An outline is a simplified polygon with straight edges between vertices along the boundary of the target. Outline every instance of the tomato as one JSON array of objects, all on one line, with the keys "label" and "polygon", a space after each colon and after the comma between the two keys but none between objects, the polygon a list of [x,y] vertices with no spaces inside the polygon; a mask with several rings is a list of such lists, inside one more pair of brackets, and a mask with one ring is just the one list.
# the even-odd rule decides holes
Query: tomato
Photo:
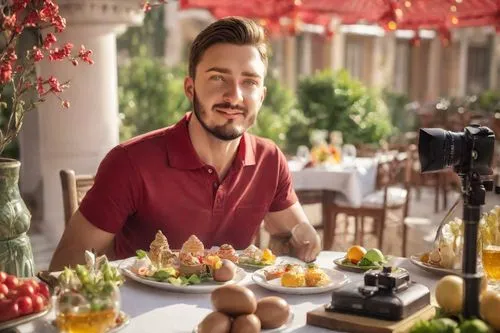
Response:
[{"label": "tomato", "polygon": [[25,315],[29,314],[33,312],[33,304],[32,299],[28,296],[22,296],[18,298],[17,297],[16,304],[17,302],[19,308],[19,312],[21,315]]},{"label": "tomato", "polygon": [[39,290],[39,283],[35,280],[27,280],[23,282],[25,283],[23,284],[27,284],[32,286],[33,288],[35,293],[37,293]]},{"label": "tomato", "polygon": [[18,291],[15,289],[10,289],[7,295],[6,295],[8,299],[17,299],[18,295]]},{"label": "tomato", "polygon": [[18,295],[21,296],[33,296],[35,293],[35,291],[32,285],[27,283],[23,283],[17,287]]},{"label": "tomato", "polygon": [[19,307],[17,303],[15,302],[11,302],[10,304],[6,305],[7,306],[1,310],[3,311],[0,311],[0,322],[1,322],[13,319],[19,316],[20,315],[19,311]]},{"label": "tomato", "polygon": [[4,284],[0,283],[0,294],[7,295],[9,291],[9,288]]},{"label": "tomato", "polygon": [[8,275],[4,282],[5,286],[6,284],[9,289],[14,289],[19,285],[19,281],[16,276],[10,275]]},{"label": "tomato", "polygon": [[38,294],[31,296],[31,298],[33,306],[33,312],[38,312],[42,311],[45,307],[46,304],[45,303],[44,297],[41,295]]},{"label": "tomato", "polygon": [[7,273],[6,273],[2,271],[0,271],[0,283],[2,283],[6,280],[7,276]]},{"label": "tomato", "polygon": [[39,284],[38,293],[40,294],[46,298],[48,300],[50,300],[50,292],[48,287],[47,284],[43,283],[41,283]]}]

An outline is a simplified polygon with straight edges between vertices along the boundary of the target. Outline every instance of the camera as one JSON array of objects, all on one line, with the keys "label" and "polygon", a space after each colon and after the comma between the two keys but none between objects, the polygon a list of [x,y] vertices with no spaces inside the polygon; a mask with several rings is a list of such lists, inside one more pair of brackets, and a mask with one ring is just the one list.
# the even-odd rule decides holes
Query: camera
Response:
[{"label": "camera", "polygon": [[453,166],[455,172],[460,175],[472,172],[476,172],[481,176],[490,176],[494,174],[491,166],[494,155],[495,136],[493,131],[487,127],[483,127],[476,125],[472,125],[465,128],[463,132],[454,132],[448,131],[438,128],[421,128],[419,136],[419,156],[422,173],[437,171]]},{"label": "camera", "polygon": [[363,281],[355,281],[333,291],[331,303],[324,308],[328,311],[341,312],[355,314],[368,317],[373,317],[388,320],[400,320],[409,316],[430,304],[430,291],[426,286],[411,281],[408,271],[402,268],[394,268],[386,266],[381,269],[367,271],[364,275]]},{"label": "camera", "polygon": [[[462,270],[464,282],[464,305],[462,313],[465,319],[479,317],[479,293],[482,273],[477,273],[477,248],[478,226],[481,214],[481,206],[485,204],[486,191],[493,191],[493,174],[492,163],[494,155],[495,135],[491,129],[476,124],[466,127],[463,133],[452,132],[437,128],[426,128],[420,129],[419,146],[419,156],[422,173],[437,171],[449,167],[453,167],[454,171],[460,176],[462,184],[464,235]],[[497,185],[495,192],[500,193]]]}]

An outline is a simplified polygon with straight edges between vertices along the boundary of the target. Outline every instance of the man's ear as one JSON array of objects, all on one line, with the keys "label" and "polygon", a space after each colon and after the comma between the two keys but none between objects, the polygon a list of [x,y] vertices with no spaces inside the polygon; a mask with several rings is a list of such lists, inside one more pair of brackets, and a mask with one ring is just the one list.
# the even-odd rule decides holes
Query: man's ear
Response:
[{"label": "man's ear", "polygon": [[267,86],[266,88],[264,85],[263,90],[260,103],[261,103],[262,106],[263,102],[264,101],[267,94]]},{"label": "man's ear", "polygon": [[192,102],[194,98],[194,79],[189,76],[187,76],[184,81],[184,89],[186,97]]}]

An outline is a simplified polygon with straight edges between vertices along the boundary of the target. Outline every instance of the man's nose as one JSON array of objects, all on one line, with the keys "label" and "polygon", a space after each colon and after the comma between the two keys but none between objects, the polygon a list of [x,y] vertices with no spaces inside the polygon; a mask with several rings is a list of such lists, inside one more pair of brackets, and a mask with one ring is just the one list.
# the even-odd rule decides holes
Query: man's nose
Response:
[{"label": "man's nose", "polygon": [[234,84],[229,85],[227,89],[224,94],[223,98],[225,102],[229,102],[230,104],[234,105],[238,104],[243,101],[243,94],[241,89],[237,83],[232,83]]}]

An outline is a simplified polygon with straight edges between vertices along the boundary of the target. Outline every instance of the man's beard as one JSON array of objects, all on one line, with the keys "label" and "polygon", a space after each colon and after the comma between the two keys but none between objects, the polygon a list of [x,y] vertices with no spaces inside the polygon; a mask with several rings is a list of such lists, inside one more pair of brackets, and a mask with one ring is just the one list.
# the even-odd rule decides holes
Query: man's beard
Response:
[{"label": "man's beard", "polygon": [[[203,118],[206,116],[207,112],[205,108],[201,104],[197,97],[196,93],[195,91],[193,98],[193,109],[196,116],[198,120],[204,129],[215,137],[221,140],[226,141],[230,141],[238,138],[242,136],[245,130],[242,126],[237,126],[233,125],[234,121],[233,119],[228,119],[227,123],[223,125],[217,125],[210,127],[206,123]],[[243,110],[245,113],[246,115],[246,110]]]}]

